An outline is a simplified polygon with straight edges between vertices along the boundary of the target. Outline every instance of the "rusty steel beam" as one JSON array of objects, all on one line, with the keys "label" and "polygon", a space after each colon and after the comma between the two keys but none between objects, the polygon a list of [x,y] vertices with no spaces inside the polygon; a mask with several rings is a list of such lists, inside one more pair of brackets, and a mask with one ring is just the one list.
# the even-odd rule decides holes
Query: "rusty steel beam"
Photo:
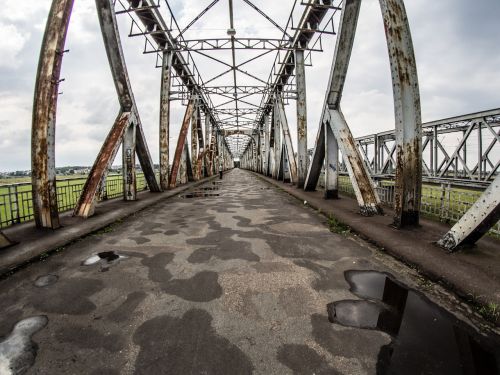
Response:
[{"label": "rusty steel beam", "polygon": [[327,121],[336,139],[343,156],[344,163],[347,168],[362,215],[373,215],[382,212],[380,201],[369,173],[347,123],[340,109],[340,103],[350,59],[360,10],[361,0],[346,0],[343,5],[334,55],[327,92],[324,113]]},{"label": "rusty steel beam", "polygon": [[393,225],[399,227],[418,224],[421,199],[422,177],[422,128],[419,87],[416,63],[409,24],[403,0],[379,0],[383,16],[392,77],[396,128],[395,132],[396,138],[396,172],[394,206],[395,213]]},{"label": "rusty steel beam", "polygon": [[185,145],[189,127],[193,115],[194,109],[194,103],[192,98],[186,108],[186,109],[182,125],[180,130],[178,139],[171,170],[169,184],[169,188],[175,188],[177,180],[177,173],[178,175]]},{"label": "rusty steel beam", "polygon": [[55,162],[55,135],[57,102],[64,46],[73,5],[73,0],[53,0],[46,26],[40,54],[35,86],[32,123],[31,156],[33,208],[36,227],[56,229],[60,227],[57,200]]},{"label": "rusty steel beam", "polygon": [[0,249],[1,249],[14,245],[15,243],[10,240],[5,234],[0,231]]},{"label": "rusty steel beam", "polygon": [[327,122],[336,138],[340,149],[342,153],[344,162],[349,174],[350,178],[360,209],[361,215],[369,216],[383,213],[378,195],[376,192],[375,187],[364,162],[357,147],[351,132],[343,115],[340,110],[330,110]]},{"label": "rusty steel beam", "polygon": [[303,188],[304,186],[308,168],[307,141],[307,112],[306,89],[306,83],[304,57],[304,49],[297,49],[295,52],[295,67],[297,94],[296,110],[297,114],[297,188]]},{"label": "rusty steel beam", "polygon": [[171,73],[172,67],[172,60],[173,52],[168,50],[164,50],[163,54],[161,78],[160,105],[160,121],[159,136],[160,172],[159,176],[160,182],[160,188],[166,191],[169,187],[169,146],[170,112],[170,91],[172,75]]},{"label": "rusty steel beam", "polygon": [[273,118],[274,140],[274,161],[273,178],[279,179],[279,172],[281,167],[282,151],[282,145],[281,138],[282,134],[281,127],[279,119],[279,111],[276,100],[273,107]]},{"label": "rusty steel beam", "polygon": [[[195,105],[195,109],[193,112],[191,123],[191,140],[190,144],[191,150],[191,165],[195,172],[197,171],[198,149],[199,151],[198,144],[198,122],[201,121],[200,116],[200,112],[199,103],[197,99]],[[196,180],[198,176],[194,175],[194,179]]]},{"label": "rusty steel beam", "polygon": [[471,207],[450,230],[438,241],[438,245],[451,252],[466,246],[472,246],[500,220],[500,173],[495,179]]},{"label": "rusty steel beam", "polygon": [[100,151],[86,181],[74,210],[74,215],[86,218],[93,215],[98,197],[99,187],[106,176],[107,172],[113,161],[120,146],[126,128],[129,122],[130,112],[121,112],[118,116],[105,141],[102,146]]},{"label": "rusty steel beam", "polygon": [[150,192],[157,192],[161,191],[160,187],[156,179],[153,162],[150,154],[133,94],[124,57],[113,4],[113,0],[96,0],[96,7],[106,52],[108,60],[121,108],[125,112],[132,112],[136,119],[136,152]]},{"label": "rusty steel beam", "polygon": [[304,191],[314,191],[318,183],[319,178],[321,174],[321,169],[323,165],[325,156],[325,133],[326,125],[322,122],[319,127],[311,160],[308,170],[304,186]]}]

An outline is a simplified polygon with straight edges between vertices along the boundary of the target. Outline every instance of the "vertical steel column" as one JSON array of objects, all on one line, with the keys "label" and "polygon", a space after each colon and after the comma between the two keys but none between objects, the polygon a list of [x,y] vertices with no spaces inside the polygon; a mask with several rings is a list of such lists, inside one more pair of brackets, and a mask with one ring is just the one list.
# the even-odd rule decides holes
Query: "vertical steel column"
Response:
[{"label": "vertical steel column", "polygon": [[211,120],[208,111],[205,114],[205,138],[204,147],[205,155],[207,155],[203,158],[204,170],[204,176],[202,177],[207,177],[211,175],[211,170],[210,172],[211,165],[210,161],[211,155],[211,145],[210,143],[211,139],[211,135],[210,135],[212,130],[211,125]]},{"label": "vertical steel column", "polygon": [[172,51],[165,49],[163,53],[161,80],[160,107],[159,143],[160,165],[160,188],[163,190],[167,190],[169,186],[169,136],[170,114],[170,97],[171,77],[171,73],[173,53]]},{"label": "vertical steel column", "polygon": [[[194,171],[197,171],[198,153],[198,121],[200,121],[200,115],[199,100],[196,100],[195,108],[192,119],[191,124],[191,165]],[[198,176],[194,175],[194,179],[196,180]]]},{"label": "vertical steel column", "polygon": [[264,113],[264,141],[263,162],[263,174],[267,176],[269,175],[269,171],[270,155],[271,155],[270,148],[270,128],[269,117],[270,117],[268,113]]},{"label": "vertical steel column", "polygon": [[55,135],[57,102],[64,46],[74,0],[53,0],[49,14],[42,43],[35,86],[32,123],[31,156],[32,182],[33,209],[36,226],[40,228],[50,228],[55,229],[60,227],[58,211],[56,187],[55,156]]},{"label": "vertical steel column", "polygon": [[339,149],[337,141],[328,123],[325,122],[323,126],[325,128],[324,132],[325,136],[325,199],[338,199],[338,165]]},{"label": "vertical steel column", "polygon": [[375,134],[374,137],[374,173],[377,174],[380,172],[380,151],[379,138],[377,134]]},{"label": "vertical steel column", "polygon": [[275,97],[273,109],[274,133],[274,161],[273,178],[278,179],[279,171],[281,167],[281,154],[282,150],[281,141],[281,125],[280,127],[278,104]]},{"label": "vertical steel column", "polygon": [[124,200],[129,201],[133,201],[137,199],[135,160],[136,144],[136,121],[134,117],[129,123],[123,135],[122,154],[122,167],[123,189]]},{"label": "vertical steel column", "polygon": [[478,141],[478,152],[477,150],[478,156],[478,181],[482,181],[482,170],[483,172],[482,163],[483,159],[482,142],[482,127],[480,122],[478,125],[477,133]]},{"label": "vertical steel column", "polygon": [[438,241],[438,245],[452,252],[462,246],[471,246],[485,234],[489,231],[490,228],[500,220],[500,173],[472,206],[452,228]]},{"label": "vertical steel column", "polygon": [[296,110],[297,112],[297,187],[303,189],[308,169],[307,142],[307,113],[306,90],[305,65],[304,62],[304,50],[298,48],[295,52],[295,66],[297,94]]},{"label": "vertical steel column", "polygon": [[399,228],[408,225],[417,225],[419,220],[422,180],[422,133],[420,99],[416,64],[409,24],[403,0],[379,0],[383,16],[392,77],[396,126],[395,132],[396,138],[396,172],[394,205],[395,215],[393,225]]}]

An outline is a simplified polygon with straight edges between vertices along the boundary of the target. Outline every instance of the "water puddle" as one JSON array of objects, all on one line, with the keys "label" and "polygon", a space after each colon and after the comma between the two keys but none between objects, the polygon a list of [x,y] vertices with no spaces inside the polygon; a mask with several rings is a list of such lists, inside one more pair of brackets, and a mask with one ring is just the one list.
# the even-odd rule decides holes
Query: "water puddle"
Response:
[{"label": "water puddle", "polygon": [[346,300],[334,302],[327,306],[329,320],[344,326],[380,330],[392,336],[392,343],[380,349],[377,366],[377,374],[459,374],[496,375],[500,374],[500,342],[497,338],[480,336],[472,328],[429,300],[395,281],[391,276],[380,272],[370,271],[345,271],[345,277],[350,286],[350,292],[365,300]]},{"label": "water puddle", "polygon": [[208,193],[204,191],[194,191],[190,192],[180,195],[181,198],[196,198],[209,197],[213,197],[220,196],[220,194],[216,193]]},{"label": "water puddle", "polygon": [[42,315],[27,318],[20,321],[16,324],[8,337],[0,343],[0,374],[10,375],[11,374],[20,374],[24,373],[34,364],[38,348],[36,344],[31,341],[31,336],[46,326],[48,322],[48,318]]},{"label": "water puddle", "polygon": [[41,288],[44,287],[51,285],[57,282],[58,281],[58,277],[57,275],[47,274],[49,275],[44,275],[39,277],[35,280],[34,285]]},{"label": "water puddle", "polygon": [[82,266],[89,266],[97,264],[101,265],[100,266],[100,272],[104,272],[108,271],[111,266],[118,264],[121,259],[126,259],[126,256],[117,254],[115,251],[107,251],[103,252],[99,252],[98,254],[93,255],[82,262]]}]

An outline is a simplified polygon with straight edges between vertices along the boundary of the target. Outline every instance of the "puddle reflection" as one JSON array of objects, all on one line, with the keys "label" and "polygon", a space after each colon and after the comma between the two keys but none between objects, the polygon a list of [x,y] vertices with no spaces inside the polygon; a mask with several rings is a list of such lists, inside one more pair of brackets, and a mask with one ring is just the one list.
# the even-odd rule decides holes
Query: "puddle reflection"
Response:
[{"label": "puddle reflection", "polygon": [[337,323],[345,326],[379,330],[390,334],[393,338],[391,344],[381,348],[378,359],[377,374],[473,374],[482,375],[499,374],[500,350],[499,340],[476,335],[471,327],[460,321],[438,306],[411,290],[396,282],[386,274],[373,271],[347,271],[344,276],[350,285],[351,292],[364,300],[345,300],[332,303],[327,306],[329,319],[333,323]]}]

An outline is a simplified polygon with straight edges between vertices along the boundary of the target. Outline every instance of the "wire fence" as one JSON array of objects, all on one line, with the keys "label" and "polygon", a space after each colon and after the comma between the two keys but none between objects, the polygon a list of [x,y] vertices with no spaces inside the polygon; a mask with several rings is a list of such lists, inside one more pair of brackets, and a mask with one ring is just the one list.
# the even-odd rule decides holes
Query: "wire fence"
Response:
[{"label": "wire fence", "polygon": [[[469,190],[455,187],[450,184],[442,184],[438,186],[430,185],[423,185],[422,189],[421,206],[421,213],[430,218],[449,223],[456,223],[463,215],[476,201],[482,193],[481,191]],[[394,181],[377,181],[376,190],[383,205],[393,208],[394,196]],[[348,176],[339,176],[339,180],[338,187],[340,192],[346,195],[354,197],[355,193],[350,180]],[[489,234],[496,237],[500,237],[500,221],[490,229]],[[324,188],[324,175],[322,174],[318,186]]]},{"label": "wire fence", "polygon": [[[32,220],[34,219],[33,212],[32,191],[32,187],[30,182],[5,185],[0,185],[0,228],[4,228],[16,224]],[[65,179],[57,180],[56,187],[57,200],[59,212],[68,211],[74,209],[85,183],[86,178],[69,178]],[[99,201],[121,197],[123,196],[123,183],[121,174],[108,175],[99,195]],[[148,189],[146,181],[143,173],[137,173],[136,178],[137,191],[142,191]]]}]

